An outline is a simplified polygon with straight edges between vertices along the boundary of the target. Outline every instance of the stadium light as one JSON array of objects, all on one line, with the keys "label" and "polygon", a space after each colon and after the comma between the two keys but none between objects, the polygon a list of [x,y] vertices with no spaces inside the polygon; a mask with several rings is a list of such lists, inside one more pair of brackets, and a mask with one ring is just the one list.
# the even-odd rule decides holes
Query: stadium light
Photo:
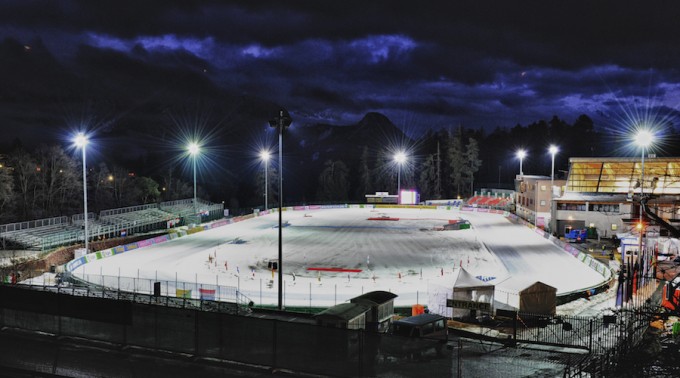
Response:
[{"label": "stadium light", "polygon": [[519,150],[518,150],[516,155],[520,162],[520,176],[524,175],[523,174],[522,163],[523,165],[523,160],[526,156],[526,151],[522,149],[521,149]]},{"label": "stadium light", "polygon": [[396,154],[395,153],[394,159],[396,163],[397,161],[398,167],[398,185],[397,192],[398,200],[400,195],[401,174],[401,169],[402,165],[406,162],[407,158],[405,153],[401,151]]},{"label": "stadium light", "polygon": [[264,163],[264,198],[264,211],[268,211],[268,162],[271,156],[269,151],[265,150],[263,150],[260,154],[261,159]]},{"label": "stadium light", "polygon": [[88,143],[88,139],[86,135],[82,132],[75,135],[74,142],[77,147],[82,149],[83,180],[83,194],[84,216],[84,239],[85,249],[86,253],[89,253],[88,228],[88,219],[87,196],[87,185],[86,162],[86,147]]},{"label": "stadium light", "polygon": [[551,155],[551,175],[550,198],[550,221],[549,225],[551,234],[553,232],[554,208],[553,202],[554,190],[554,174],[555,160],[555,156],[558,151],[558,147],[554,145],[550,145],[548,150]]},{"label": "stadium light", "polygon": [[196,162],[197,156],[200,152],[200,146],[195,142],[191,142],[187,147],[188,152],[192,156],[193,172],[193,199],[194,213],[198,212],[197,211],[197,195],[196,172]]},{"label": "stadium light", "polygon": [[282,192],[282,174],[283,170],[282,163],[282,136],[284,129],[288,128],[292,122],[292,118],[290,116],[284,109],[280,109],[277,116],[269,121],[270,126],[277,129],[279,140],[279,197],[278,210],[279,214],[278,253],[278,309],[283,311],[283,299],[282,295],[283,285],[282,242],[282,203],[283,199]]},{"label": "stadium light", "polygon": [[643,237],[643,232],[642,228],[643,220],[643,207],[642,203],[644,192],[644,170],[645,156],[646,148],[650,146],[654,141],[654,137],[653,133],[648,130],[644,129],[640,129],[637,133],[635,137],[635,142],[641,149],[641,162],[640,185],[640,192],[639,225],[640,229],[638,245],[638,257],[639,259],[642,253]]}]

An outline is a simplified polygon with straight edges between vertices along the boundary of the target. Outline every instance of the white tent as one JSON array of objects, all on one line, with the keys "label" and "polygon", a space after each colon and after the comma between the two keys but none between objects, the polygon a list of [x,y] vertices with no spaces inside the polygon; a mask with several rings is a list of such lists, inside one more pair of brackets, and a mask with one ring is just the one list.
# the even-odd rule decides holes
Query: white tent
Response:
[{"label": "white tent", "polygon": [[451,318],[460,318],[482,313],[492,313],[494,300],[494,285],[480,280],[462,268],[456,268],[451,276],[444,277],[443,279],[428,283],[428,301],[427,305],[430,312],[436,313]]},{"label": "white tent", "polygon": [[494,304],[495,308],[500,309],[530,313],[535,314],[555,314],[556,306],[556,288],[538,281],[533,281],[517,277],[510,277],[497,283],[495,289]]}]

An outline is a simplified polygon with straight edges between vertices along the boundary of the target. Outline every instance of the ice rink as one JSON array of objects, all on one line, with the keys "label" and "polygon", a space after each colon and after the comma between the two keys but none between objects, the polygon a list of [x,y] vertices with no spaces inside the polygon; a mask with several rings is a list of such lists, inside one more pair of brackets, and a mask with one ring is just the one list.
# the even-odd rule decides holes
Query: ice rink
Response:
[{"label": "ice rink", "polygon": [[[428,283],[441,284],[450,281],[454,268],[463,267],[475,276],[483,277],[493,283],[511,276],[534,282],[539,281],[557,288],[557,294],[575,291],[597,285],[603,281],[603,277],[575,258],[525,226],[512,223],[500,214],[450,210],[387,208],[345,208],[283,212],[283,256],[284,306],[331,306],[370,291],[383,290],[397,294],[395,305],[423,303],[427,295]],[[272,213],[83,264],[72,272],[76,275],[96,274],[236,287],[256,304],[276,305],[278,297],[278,277],[268,269],[268,262],[278,258],[278,213]],[[461,219],[468,220],[472,228],[459,230],[441,230],[447,223]]]}]

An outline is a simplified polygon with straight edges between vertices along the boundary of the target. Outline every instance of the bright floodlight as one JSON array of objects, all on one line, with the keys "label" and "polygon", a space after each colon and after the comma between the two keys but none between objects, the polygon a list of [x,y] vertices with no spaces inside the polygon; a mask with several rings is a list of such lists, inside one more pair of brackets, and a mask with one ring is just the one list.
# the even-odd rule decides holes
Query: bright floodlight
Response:
[{"label": "bright floodlight", "polygon": [[199,153],[200,149],[199,145],[197,143],[193,142],[189,144],[188,149],[188,150],[191,155],[195,155]]},{"label": "bright floodlight", "polygon": [[270,159],[271,155],[270,155],[269,151],[261,151],[260,156],[262,160],[266,162]]},{"label": "bright floodlight", "polygon": [[76,146],[81,147],[87,145],[88,141],[87,137],[86,135],[82,133],[78,133],[74,139]]},{"label": "bright floodlight", "polygon": [[558,147],[554,145],[550,145],[549,150],[549,152],[553,155],[555,155],[558,151]]},{"label": "bright floodlight", "polygon": [[517,157],[520,159],[524,159],[526,156],[526,151],[522,149],[521,149],[517,151]]},{"label": "bright floodlight", "polygon": [[642,147],[646,147],[650,145],[653,141],[654,140],[654,136],[650,131],[646,130],[640,130],[637,134],[635,140],[636,144],[637,144]]},{"label": "bright floodlight", "polygon": [[406,160],[406,155],[404,152],[400,152],[395,155],[394,159],[397,163],[401,164],[405,162]]}]

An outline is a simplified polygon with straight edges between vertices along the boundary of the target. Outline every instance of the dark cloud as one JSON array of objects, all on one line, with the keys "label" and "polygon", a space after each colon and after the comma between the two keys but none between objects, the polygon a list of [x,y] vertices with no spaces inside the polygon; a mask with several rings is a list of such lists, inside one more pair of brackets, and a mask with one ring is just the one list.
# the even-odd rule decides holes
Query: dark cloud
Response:
[{"label": "dark cloud", "polygon": [[583,113],[603,122],[616,117],[598,117],[643,107],[664,116],[675,115],[680,104],[680,25],[680,5],[673,2],[625,5],[615,1],[580,1],[558,2],[534,1],[439,1],[416,3],[409,1],[229,1],[1,1],[0,5],[1,77],[0,122],[7,124],[58,124],[64,110],[84,100],[112,113],[113,129],[136,123],[130,117],[152,124],[164,110],[201,98],[224,104],[254,99],[287,107],[300,124],[325,123],[351,124],[373,111],[381,112],[397,122],[408,118],[411,129],[457,125],[490,129],[530,123],[556,115],[571,120]]}]

